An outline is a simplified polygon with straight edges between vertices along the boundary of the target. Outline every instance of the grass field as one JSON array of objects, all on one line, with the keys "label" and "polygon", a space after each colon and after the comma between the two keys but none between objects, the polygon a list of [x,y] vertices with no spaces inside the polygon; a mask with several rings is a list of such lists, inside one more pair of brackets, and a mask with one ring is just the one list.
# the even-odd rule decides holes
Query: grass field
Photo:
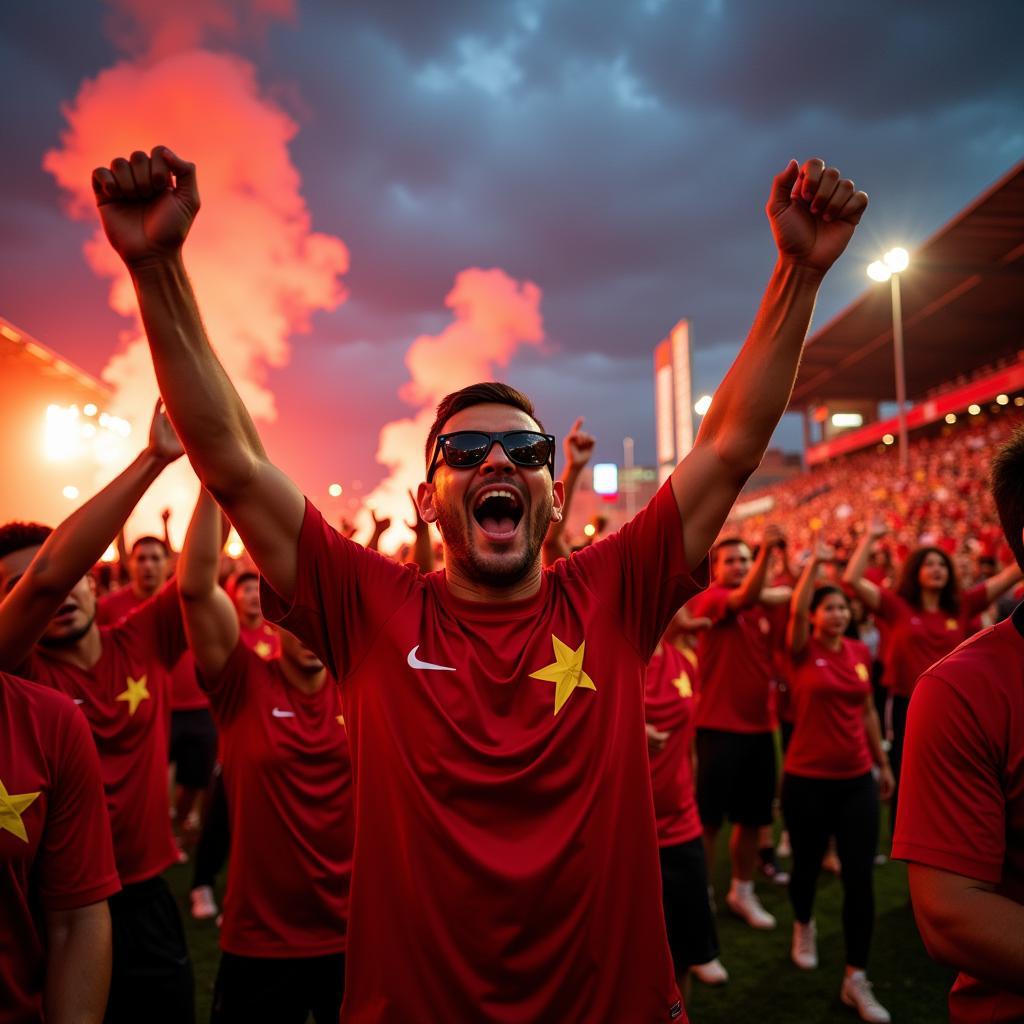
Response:
[{"label": "grass field", "polygon": [[[785,891],[765,883],[757,885],[763,903],[780,921],[775,932],[756,932],[729,916],[720,897],[718,924],[723,958],[732,978],[727,986],[712,990],[696,984],[687,1005],[691,1020],[698,1024],[733,1024],[750,1021],[760,1024],[820,1024],[858,1020],[838,999],[844,959],[840,919],[841,887],[837,878],[822,874],[816,908],[820,966],[816,972],[799,972],[788,957],[792,917]],[[929,961],[916,930],[908,899],[905,866],[889,862],[875,870],[876,922],[869,973],[879,999],[891,1012],[894,1024],[936,1024],[946,1019],[946,997],[953,976]],[[207,1024],[218,958],[217,929],[213,922],[193,922],[188,912],[188,887],[192,873],[190,865],[169,870],[168,879],[182,907],[196,974],[198,1021]],[[729,873],[724,835],[715,874],[716,890],[725,896]]]}]

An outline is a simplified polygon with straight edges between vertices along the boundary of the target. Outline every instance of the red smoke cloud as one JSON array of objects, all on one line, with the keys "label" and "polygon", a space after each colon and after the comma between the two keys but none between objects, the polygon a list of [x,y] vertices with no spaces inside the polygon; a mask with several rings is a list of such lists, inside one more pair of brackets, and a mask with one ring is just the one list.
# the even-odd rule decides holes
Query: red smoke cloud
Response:
[{"label": "red smoke cloud", "polygon": [[[141,444],[157,389],[129,278],[99,229],[90,183],[92,167],[161,143],[197,164],[203,206],[186,247],[187,264],[212,342],[253,416],[268,422],[276,417],[274,397],[266,383],[266,369],[288,363],[290,335],[307,329],[312,311],[336,308],[347,296],[339,278],[349,267],[348,249],[340,239],[313,231],[298,172],[289,158],[288,144],[298,128],[289,116],[261,93],[252,64],[238,57],[194,48],[200,33],[212,28],[228,34],[236,29],[243,10],[264,15],[291,13],[291,0],[253,0],[247,4],[190,0],[172,5],[151,5],[140,0],[119,0],[114,10],[132,16],[118,21],[121,40],[148,38],[150,58],[140,61],[124,61],[86,82],[64,112],[68,123],[59,147],[47,153],[43,164],[68,194],[71,215],[97,222],[97,230],[86,246],[86,259],[98,274],[111,279],[110,305],[134,323],[101,375],[116,389],[113,411],[135,424],[133,439]],[[182,465],[155,488],[140,508],[138,528],[156,531],[158,509],[169,504],[178,512],[173,521],[180,541],[196,482]]]},{"label": "red smoke cloud", "polygon": [[392,518],[393,526],[384,537],[382,548],[394,548],[407,537],[400,521],[412,518],[408,491],[414,491],[425,475],[423,447],[439,401],[449,393],[474,382],[495,379],[497,368],[507,366],[520,345],[540,345],[545,337],[540,307],[542,290],[531,281],[517,282],[500,269],[469,268],[460,272],[444,302],[453,312],[454,321],[438,335],[423,335],[415,339],[404,358],[412,379],[401,389],[401,397],[420,410],[412,417],[387,423],[381,430],[376,460],[390,468],[390,476],[367,497],[367,505]]}]

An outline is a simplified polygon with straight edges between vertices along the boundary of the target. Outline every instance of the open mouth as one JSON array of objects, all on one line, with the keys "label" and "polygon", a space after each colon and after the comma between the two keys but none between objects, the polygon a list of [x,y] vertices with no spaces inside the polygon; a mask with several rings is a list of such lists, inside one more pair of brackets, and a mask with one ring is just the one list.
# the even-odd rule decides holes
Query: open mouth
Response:
[{"label": "open mouth", "polygon": [[67,600],[57,611],[53,617],[53,621],[58,622],[64,621],[74,615],[77,610],[77,605],[73,602]]},{"label": "open mouth", "polygon": [[521,497],[513,488],[498,488],[487,489],[478,494],[473,507],[473,517],[483,533],[493,540],[507,540],[513,537],[522,518],[524,510]]}]

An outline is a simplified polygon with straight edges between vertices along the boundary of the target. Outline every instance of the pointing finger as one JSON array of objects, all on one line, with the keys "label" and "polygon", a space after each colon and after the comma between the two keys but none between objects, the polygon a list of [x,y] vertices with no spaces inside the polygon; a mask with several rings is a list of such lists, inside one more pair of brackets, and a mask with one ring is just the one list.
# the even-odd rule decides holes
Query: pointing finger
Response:
[{"label": "pointing finger", "polygon": [[574,434],[578,433],[584,421],[584,417],[581,416],[576,419],[570,431],[570,434]]}]

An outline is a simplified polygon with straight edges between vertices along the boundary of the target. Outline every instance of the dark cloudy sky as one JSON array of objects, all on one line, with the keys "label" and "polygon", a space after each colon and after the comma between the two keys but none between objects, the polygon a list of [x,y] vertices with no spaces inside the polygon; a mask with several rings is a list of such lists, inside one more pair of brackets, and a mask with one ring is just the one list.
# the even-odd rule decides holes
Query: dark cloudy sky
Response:
[{"label": "dark cloudy sky", "polygon": [[[693,320],[695,391],[713,391],[745,334],[774,257],[763,206],[771,176],[791,157],[823,156],[869,192],[872,204],[854,243],[824,285],[816,320],[822,324],[867,286],[864,265],[893,243],[914,247],[1024,155],[1024,3],[917,2],[811,3],[715,0],[439,0],[430,4],[382,0],[296,0],[295,18],[207,39],[207,47],[243,55],[256,66],[260,88],[300,124],[290,150],[315,229],[342,238],[351,253],[348,300],[335,311],[314,316],[311,333],[294,338],[291,363],[269,375],[281,418],[265,431],[273,455],[315,494],[331,479],[374,481],[377,433],[383,422],[409,413],[397,391],[408,378],[402,355],[415,336],[440,332],[451,319],[442,300],[463,267],[499,267],[542,288],[545,345],[518,355],[505,377],[532,393],[548,426],[560,434],[581,413],[599,436],[599,456],[617,460],[623,435],[634,435],[640,460],[653,461],[652,348],[681,315]],[[4,181],[0,199],[0,313],[98,375],[126,324],[107,305],[108,286],[88,268],[81,247],[93,228],[70,219],[42,160],[66,126],[62,110],[84,82],[125,56],[112,42],[109,8],[96,0],[5,5],[0,43]],[[790,425],[779,438],[794,447],[800,433]]]}]

